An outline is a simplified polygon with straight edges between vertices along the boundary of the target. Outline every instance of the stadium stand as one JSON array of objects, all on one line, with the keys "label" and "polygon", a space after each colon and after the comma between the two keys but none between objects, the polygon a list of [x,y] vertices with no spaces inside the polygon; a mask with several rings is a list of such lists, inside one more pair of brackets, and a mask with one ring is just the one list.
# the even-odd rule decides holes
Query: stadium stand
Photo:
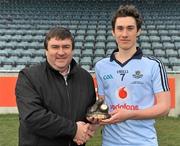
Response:
[{"label": "stadium stand", "polygon": [[111,32],[111,18],[114,11],[120,4],[127,3],[132,3],[136,5],[143,14],[144,23],[142,27],[142,33],[138,39],[138,43],[146,55],[154,55],[161,59],[165,64],[167,69],[171,71],[176,70],[174,71],[180,70],[180,24],[180,0],[152,0],[150,1],[144,0],[72,0],[2,0],[0,3],[0,70],[19,70],[26,66],[40,62],[45,59],[43,44],[44,37],[49,28],[56,25],[64,26],[69,28],[74,36],[76,49],[74,51],[74,59],[87,70],[93,70],[95,64],[98,60],[110,55],[112,51],[116,48],[116,44]]}]

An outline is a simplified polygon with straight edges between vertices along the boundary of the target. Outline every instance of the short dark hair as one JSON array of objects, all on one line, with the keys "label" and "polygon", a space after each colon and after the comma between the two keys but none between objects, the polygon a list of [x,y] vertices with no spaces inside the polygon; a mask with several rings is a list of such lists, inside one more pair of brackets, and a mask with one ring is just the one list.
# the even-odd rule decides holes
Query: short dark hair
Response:
[{"label": "short dark hair", "polygon": [[117,10],[114,15],[112,19],[112,28],[114,31],[115,27],[116,19],[119,17],[125,17],[129,16],[134,18],[136,22],[137,28],[138,31],[141,27],[142,23],[142,18],[138,10],[134,5],[130,4],[125,4],[127,5],[121,5]]},{"label": "short dark hair", "polygon": [[61,39],[63,40],[68,38],[71,39],[72,43],[72,49],[74,49],[74,39],[71,33],[67,28],[61,27],[56,26],[56,27],[51,28],[47,34],[46,35],[44,42],[44,47],[47,51],[48,43],[48,42],[50,39],[55,37],[56,38]]}]

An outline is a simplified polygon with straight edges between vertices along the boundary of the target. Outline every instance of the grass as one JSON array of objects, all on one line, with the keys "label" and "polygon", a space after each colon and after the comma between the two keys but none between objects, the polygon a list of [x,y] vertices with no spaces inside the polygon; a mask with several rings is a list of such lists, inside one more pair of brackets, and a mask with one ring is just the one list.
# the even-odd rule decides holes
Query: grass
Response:
[{"label": "grass", "polygon": [[[156,120],[156,127],[158,135],[159,146],[180,146],[180,117],[176,118],[170,117],[164,117]],[[0,117],[0,146],[18,146],[18,116],[15,114],[1,114]],[[88,142],[86,146],[100,146],[101,144],[101,139],[100,128],[96,133],[96,135]]]}]

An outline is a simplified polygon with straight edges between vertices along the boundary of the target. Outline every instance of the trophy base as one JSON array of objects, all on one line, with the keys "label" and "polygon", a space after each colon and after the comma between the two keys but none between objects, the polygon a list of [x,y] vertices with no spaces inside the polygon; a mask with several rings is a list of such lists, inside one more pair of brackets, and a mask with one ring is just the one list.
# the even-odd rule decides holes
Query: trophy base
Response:
[{"label": "trophy base", "polygon": [[107,119],[111,117],[108,113],[94,112],[95,113],[87,114],[87,116],[85,117],[89,118],[93,118],[99,120],[103,120]]}]

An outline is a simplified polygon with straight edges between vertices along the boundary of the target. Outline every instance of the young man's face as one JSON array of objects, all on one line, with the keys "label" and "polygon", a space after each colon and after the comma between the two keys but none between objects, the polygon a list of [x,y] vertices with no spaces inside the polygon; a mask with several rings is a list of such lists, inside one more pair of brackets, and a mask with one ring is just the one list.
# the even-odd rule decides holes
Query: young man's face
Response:
[{"label": "young man's face", "polygon": [[118,48],[124,50],[126,50],[136,47],[136,39],[140,31],[141,30],[137,31],[137,25],[135,19],[132,17],[118,17],[116,20],[115,27],[112,33],[115,38],[118,45]]},{"label": "young man's face", "polygon": [[46,52],[46,56],[49,63],[53,68],[61,72],[62,72],[68,69],[68,67],[72,59],[73,54],[72,43],[71,39],[68,38],[63,40],[62,39],[52,38],[48,41],[48,44]]}]

